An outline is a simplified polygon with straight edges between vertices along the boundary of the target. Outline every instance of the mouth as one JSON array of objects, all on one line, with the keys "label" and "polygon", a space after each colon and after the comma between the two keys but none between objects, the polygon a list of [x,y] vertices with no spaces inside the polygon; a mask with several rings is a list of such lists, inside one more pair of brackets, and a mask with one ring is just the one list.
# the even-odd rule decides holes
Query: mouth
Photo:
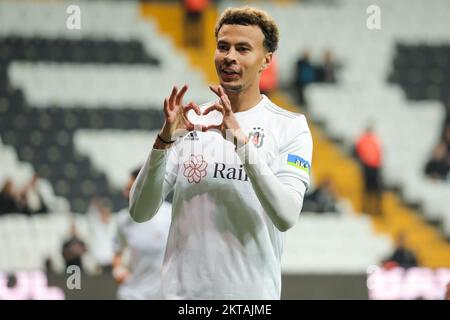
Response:
[{"label": "mouth", "polygon": [[240,77],[240,73],[237,71],[233,69],[229,68],[221,68],[220,71],[221,78],[225,80],[234,80]]}]

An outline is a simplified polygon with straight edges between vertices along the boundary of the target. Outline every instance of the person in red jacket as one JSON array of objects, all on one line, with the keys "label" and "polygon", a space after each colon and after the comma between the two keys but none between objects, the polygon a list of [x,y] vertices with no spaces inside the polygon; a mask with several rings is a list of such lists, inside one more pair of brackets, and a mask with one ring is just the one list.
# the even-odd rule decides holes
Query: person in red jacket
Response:
[{"label": "person in red jacket", "polygon": [[264,94],[270,96],[270,92],[278,88],[278,65],[276,57],[276,55],[273,55],[272,60],[267,69],[265,69],[262,73],[260,80],[260,91]]},{"label": "person in red jacket", "polygon": [[375,215],[382,215],[382,203],[381,199],[382,191],[381,171],[382,165],[382,149],[380,141],[373,131],[372,125],[369,125],[365,131],[357,140],[355,147],[356,154],[360,163],[361,163],[363,170],[365,186],[363,209],[368,213]]},{"label": "person in red jacket", "polygon": [[445,299],[446,300],[450,300],[450,281],[449,281],[446,286]]},{"label": "person in red jacket", "polygon": [[185,16],[185,27],[184,31],[185,37],[185,42],[186,46],[191,46],[198,47],[202,46],[203,42],[203,36],[202,38],[203,30],[203,13],[206,9],[209,4],[209,0],[184,0]]}]

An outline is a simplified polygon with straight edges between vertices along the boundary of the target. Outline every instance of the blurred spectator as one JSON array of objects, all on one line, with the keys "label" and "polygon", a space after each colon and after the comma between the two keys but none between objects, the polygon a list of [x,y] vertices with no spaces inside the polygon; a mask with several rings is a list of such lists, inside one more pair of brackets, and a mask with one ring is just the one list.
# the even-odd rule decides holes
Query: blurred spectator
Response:
[{"label": "blurred spectator", "polygon": [[188,46],[201,47],[203,44],[203,31],[204,29],[203,24],[204,16],[203,18],[204,12],[208,6],[210,0],[184,0],[185,16],[185,29],[184,33],[185,37],[185,45]]},{"label": "blurred spectator", "polygon": [[304,105],[308,102],[305,99],[304,92],[305,88],[311,83],[315,82],[326,83],[334,83],[337,81],[336,76],[336,70],[340,67],[334,60],[332,52],[329,50],[324,51],[323,62],[318,65],[313,65],[310,60],[310,52],[307,50],[302,53],[301,57],[297,60],[296,65],[294,79],[294,86],[298,95],[299,102]]},{"label": "blurred spectator", "polygon": [[405,238],[406,238],[404,233],[400,233],[397,238],[396,248],[392,255],[383,262],[384,266],[393,267],[401,267],[405,269],[418,266],[417,258],[413,251],[409,250],[405,245]]},{"label": "blurred spectator", "polygon": [[264,95],[270,96],[270,92],[278,88],[278,64],[276,55],[273,55],[272,60],[270,64],[267,69],[264,70],[261,76],[260,81],[260,89],[261,93],[266,94]]},{"label": "blurred spectator", "polygon": [[449,300],[450,302],[450,282],[448,282],[446,286],[445,296],[444,298],[445,300]]},{"label": "blurred spectator", "polygon": [[317,82],[334,83],[336,82],[335,69],[336,71],[337,65],[334,61],[332,53],[330,50],[326,50],[324,54],[323,62],[322,65],[319,65],[316,70],[316,74]]},{"label": "blurred spectator", "polygon": [[450,99],[449,97],[447,104],[446,112],[446,116],[444,124],[444,126],[449,126],[450,124]]},{"label": "blurred spectator", "polygon": [[450,149],[450,124],[446,124],[445,129],[444,127],[444,131],[443,138],[445,143],[447,147],[447,153]]},{"label": "blurred spectator", "polygon": [[35,174],[21,192],[20,196],[26,208],[27,213],[31,214],[38,213],[45,213],[49,211],[49,209],[44,200],[44,197],[42,191],[42,187],[39,177]]},{"label": "blurred spectator", "polygon": [[[115,240],[115,250],[113,275],[119,284],[119,288],[117,294],[119,299],[161,299],[161,271],[170,224],[171,212],[171,205],[164,201],[157,214],[152,220],[141,223],[137,223],[133,221],[129,213],[128,208],[125,208],[118,213],[118,231]],[[131,188],[140,170],[136,170],[131,173],[129,180],[124,189],[124,197],[128,199]],[[128,262],[124,258],[126,251],[130,252]]]},{"label": "blurred spectator", "polygon": [[304,203],[303,210],[304,211],[320,213],[335,213],[339,212],[337,206],[337,202],[334,189],[332,183],[331,179],[328,178],[324,180],[319,185],[311,194],[306,194]]},{"label": "blurred spectator", "polygon": [[1,190],[0,195],[0,214],[11,213],[20,213],[25,211],[24,205],[19,201],[17,196],[15,192],[13,183],[11,179],[7,179],[4,184]]},{"label": "blurred spectator", "polygon": [[44,261],[44,265],[45,271],[47,274],[54,274],[55,272],[55,270],[52,259],[50,257],[46,257]]},{"label": "blurred spectator", "polygon": [[82,260],[83,255],[86,253],[86,247],[85,242],[80,239],[77,232],[76,226],[73,221],[70,228],[70,236],[63,244],[62,249],[62,253],[64,260],[66,264],[66,269],[72,265],[78,266],[82,271],[84,270]]},{"label": "blurred spectator", "polygon": [[425,172],[427,176],[433,179],[438,179],[438,180],[446,178],[450,168],[449,167],[448,158],[449,158],[448,154],[447,145],[442,141],[434,148],[432,158],[428,161],[425,167]]},{"label": "blurred spectator", "polygon": [[357,140],[355,147],[356,155],[363,169],[364,181],[365,184],[364,189],[364,197],[363,202],[365,211],[373,215],[382,215],[382,183],[381,179],[382,157],[382,149],[380,141],[373,131],[372,125],[368,125],[365,131]]},{"label": "blurred spectator", "polygon": [[45,213],[51,211],[50,209],[55,205],[55,197],[51,185],[47,182],[40,179],[36,174],[31,179],[21,190],[17,191],[15,189],[11,179],[7,179],[0,194],[0,213],[24,213],[29,215],[37,213]]},{"label": "blurred spectator", "polygon": [[310,61],[310,55],[309,51],[304,51],[301,56],[296,63],[294,83],[296,89],[298,94],[299,101],[303,106],[306,103],[304,95],[304,91],[308,84],[316,80],[316,71],[314,67]]},{"label": "blurred spectator", "polygon": [[114,253],[113,246],[113,242],[117,228],[116,220],[111,211],[104,202],[98,199],[93,199],[87,213],[90,232],[90,251],[96,263],[100,273],[112,271],[112,262]]}]

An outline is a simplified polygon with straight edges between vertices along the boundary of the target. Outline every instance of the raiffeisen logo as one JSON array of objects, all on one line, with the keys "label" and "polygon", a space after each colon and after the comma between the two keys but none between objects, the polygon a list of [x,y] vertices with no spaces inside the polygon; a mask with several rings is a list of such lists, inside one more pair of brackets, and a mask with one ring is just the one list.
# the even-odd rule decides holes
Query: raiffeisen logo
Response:
[{"label": "raiffeisen logo", "polygon": [[226,164],[222,163],[215,163],[214,168],[214,172],[213,177],[216,178],[228,179],[231,180],[248,181],[248,177],[244,170],[243,165],[240,165],[239,168],[228,166],[227,168]]},{"label": "raiffeisen logo", "polygon": [[[208,173],[207,170],[208,166],[208,162],[204,159],[203,155],[197,155],[191,154],[190,158],[183,163],[184,169],[183,174],[187,179],[189,183],[200,183],[204,177],[206,177]],[[250,181],[246,173],[242,164],[237,167],[228,165],[224,163],[216,162],[214,165],[213,173],[212,177],[218,179],[222,179],[244,181]]]}]

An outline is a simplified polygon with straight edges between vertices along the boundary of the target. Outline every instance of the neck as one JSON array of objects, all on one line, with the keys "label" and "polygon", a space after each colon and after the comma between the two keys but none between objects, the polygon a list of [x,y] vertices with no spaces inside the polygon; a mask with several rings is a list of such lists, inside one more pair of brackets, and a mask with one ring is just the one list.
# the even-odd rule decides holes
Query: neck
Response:
[{"label": "neck", "polygon": [[227,92],[228,97],[231,103],[232,109],[234,113],[246,111],[257,105],[261,101],[262,97],[258,87],[254,88],[237,93],[231,92]]}]

